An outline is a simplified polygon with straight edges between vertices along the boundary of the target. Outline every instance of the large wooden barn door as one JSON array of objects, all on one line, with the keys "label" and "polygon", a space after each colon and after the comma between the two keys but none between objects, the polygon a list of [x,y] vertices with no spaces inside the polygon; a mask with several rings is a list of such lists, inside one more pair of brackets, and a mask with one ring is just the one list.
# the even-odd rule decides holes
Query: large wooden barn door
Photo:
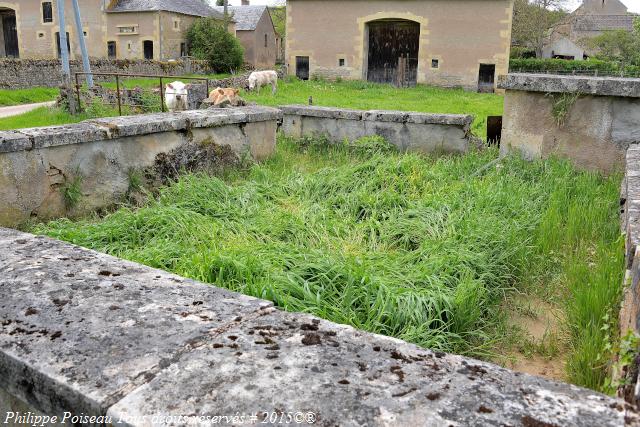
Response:
[{"label": "large wooden barn door", "polygon": [[417,81],[418,57],[420,33],[420,24],[411,21],[383,20],[368,23],[369,35],[368,58],[367,81],[383,83],[390,83],[400,86],[414,86]]}]

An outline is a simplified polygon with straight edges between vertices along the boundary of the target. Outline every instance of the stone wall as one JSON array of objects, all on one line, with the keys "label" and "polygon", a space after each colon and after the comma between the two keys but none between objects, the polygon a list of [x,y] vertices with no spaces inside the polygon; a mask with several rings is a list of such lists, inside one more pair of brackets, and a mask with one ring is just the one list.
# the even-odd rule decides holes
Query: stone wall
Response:
[{"label": "stone wall", "polygon": [[640,79],[524,74],[510,74],[499,78],[498,88],[506,89],[501,148],[503,154],[512,151],[520,151],[525,158],[544,158],[553,155],[569,158],[579,167],[606,172],[623,169],[626,151],[630,144],[640,142]]},{"label": "stone wall", "polygon": [[[0,59],[0,88],[9,88],[14,89],[36,87],[58,87],[62,81],[60,60]],[[195,74],[208,74],[213,73],[206,62],[192,60],[168,62],[137,60],[119,60],[91,59],[91,66],[92,72],[135,74],[160,75],[172,75],[177,76]],[[81,61],[71,61],[72,78],[74,78],[73,73],[83,71]],[[112,77],[107,81],[115,81]],[[97,82],[102,78],[96,77]]]},{"label": "stone wall", "polygon": [[[15,226],[32,218],[43,220],[64,216],[82,215],[111,205],[121,200],[129,190],[132,173],[146,174],[165,173],[148,169],[163,166],[169,158],[178,163],[167,166],[172,170],[180,168],[184,149],[199,154],[199,147],[216,146],[227,147],[238,156],[249,154],[256,160],[264,159],[274,151],[277,121],[281,116],[280,110],[264,107],[242,107],[244,108],[193,111],[88,120],[77,124],[0,132],[0,225]],[[69,190],[79,199],[73,206],[69,202]],[[217,150],[211,150],[212,156],[216,157]]]},{"label": "stone wall", "polygon": [[348,110],[336,108],[292,105],[281,107],[283,114],[283,131],[287,136],[299,137],[313,135],[326,135],[333,141],[354,140],[364,136],[379,135],[395,145],[401,150],[425,153],[462,153],[468,151],[470,138],[470,127],[473,120],[473,116],[375,110],[369,111]]},{"label": "stone wall", "polygon": [[[279,417],[293,420],[287,425],[351,426],[484,426],[488,425],[541,426],[619,426],[640,424],[638,413],[622,401],[584,389],[510,371],[485,362],[423,349],[396,339],[375,335],[306,315],[286,313],[273,308],[272,303],[242,295],[58,241],[0,228],[0,378],[0,406],[48,416],[84,415],[76,424],[139,426],[154,425],[213,425],[278,424]],[[206,416],[224,418],[195,421]]]}]

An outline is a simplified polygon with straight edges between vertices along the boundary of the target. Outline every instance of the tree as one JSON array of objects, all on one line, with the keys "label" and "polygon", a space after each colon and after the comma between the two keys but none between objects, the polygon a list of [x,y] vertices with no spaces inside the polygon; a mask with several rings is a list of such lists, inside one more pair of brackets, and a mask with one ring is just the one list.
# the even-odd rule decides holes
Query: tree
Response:
[{"label": "tree", "polygon": [[216,6],[224,6],[224,0],[216,0]]},{"label": "tree", "polygon": [[588,46],[596,51],[595,57],[599,59],[618,62],[623,66],[630,65],[640,65],[640,21],[637,17],[634,23],[634,31],[618,30],[607,31],[598,36],[585,40],[585,42]]},{"label": "tree", "polygon": [[199,18],[193,24],[187,32],[186,37],[190,48],[190,52],[195,58],[208,61],[215,72],[234,72],[243,65],[244,51],[239,41],[225,29],[225,22],[211,18]]},{"label": "tree", "polygon": [[514,44],[524,47],[536,52],[536,56],[541,57],[545,40],[551,27],[559,22],[566,14],[562,7],[566,4],[566,0],[516,0],[514,4],[514,8],[512,38]]}]

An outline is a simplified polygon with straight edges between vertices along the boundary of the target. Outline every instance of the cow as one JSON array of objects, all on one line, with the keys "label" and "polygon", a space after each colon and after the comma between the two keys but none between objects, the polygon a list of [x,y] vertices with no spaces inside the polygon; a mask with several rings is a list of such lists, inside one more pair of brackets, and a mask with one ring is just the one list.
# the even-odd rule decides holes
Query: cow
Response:
[{"label": "cow", "polygon": [[269,70],[267,71],[260,71],[252,72],[249,77],[249,90],[255,90],[259,91],[261,87],[270,84],[272,87],[272,93],[276,94],[277,89],[278,77],[277,71]]},{"label": "cow", "polygon": [[182,111],[187,110],[187,106],[188,90],[186,85],[182,82],[178,81],[174,81],[174,82],[167,84],[165,88],[165,103],[168,110],[172,112],[177,111]]},{"label": "cow", "polygon": [[238,89],[226,88],[222,88],[218,87],[212,91],[209,95],[209,99],[213,105],[217,106],[226,101],[227,100],[232,104],[237,101],[238,97],[240,91]]}]

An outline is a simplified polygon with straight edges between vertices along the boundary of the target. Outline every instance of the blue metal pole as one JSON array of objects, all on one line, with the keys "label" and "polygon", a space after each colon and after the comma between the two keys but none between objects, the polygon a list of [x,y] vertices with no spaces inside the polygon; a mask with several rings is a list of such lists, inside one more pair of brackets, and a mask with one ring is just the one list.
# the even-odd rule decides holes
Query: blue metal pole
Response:
[{"label": "blue metal pole", "polygon": [[83,31],[81,18],[78,0],[72,0],[74,12],[76,27],[77,32],[82,55],[83,66],[84,72],[89,74],[85,74],[86,78],[88,87],[91,88],[93,87],[93,77],[91,73],[90,64]]},{"label": "blue metal pole", "polygon": [[59,42],[62,62],[62,66],[64,83],[67,84],[70,82],[70,76],[69,53],[67,47],[66,27],[65,22],[65,0],[57,0],[57,7],[59,27]]}]

